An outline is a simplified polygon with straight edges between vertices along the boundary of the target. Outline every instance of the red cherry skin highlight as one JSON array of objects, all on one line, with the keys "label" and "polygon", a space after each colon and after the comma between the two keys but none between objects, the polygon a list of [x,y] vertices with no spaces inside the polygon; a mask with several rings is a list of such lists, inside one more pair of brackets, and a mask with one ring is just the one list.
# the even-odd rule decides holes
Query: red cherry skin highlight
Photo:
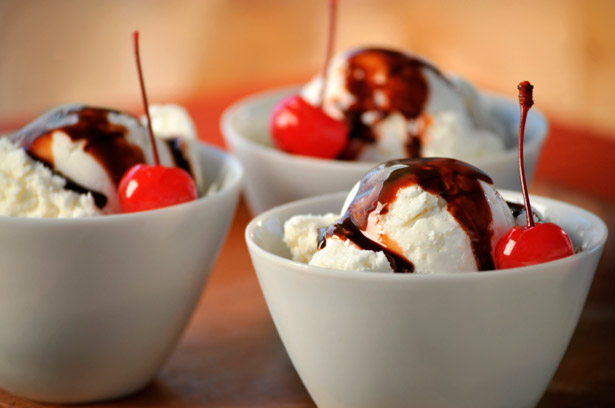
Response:
[{"label": "red cherry skin highlight", "polygon": [[187,172],[180,168],[157,165],[137,164],[129,169],[123,176],[118,187],[119,199],[123,212],[133,212],[144,211],[166,207],[194,200],[199,196],[194,182]]},{"label": "red cherry skin highlight", "polygon": [[348,132],[345,122],[331,117],[324,112],[322,108],[311,105],[299,96],[293,96],[279,102],[275,107],[271,116],[270,129],[275,147],[289,153],[321,158],[330,159],[337,157],[347,144]]},{"label": "red cherry skin highlight", "polygon": [[551,261],[573,255],[574,251],[573,246],[570,239],[564,230],[554,223],[538,223],[531,227],[524,226],[513,228],[499,240],[495,248],[494,255],[494,261],[497,269],[513,268],[537,264]]}]

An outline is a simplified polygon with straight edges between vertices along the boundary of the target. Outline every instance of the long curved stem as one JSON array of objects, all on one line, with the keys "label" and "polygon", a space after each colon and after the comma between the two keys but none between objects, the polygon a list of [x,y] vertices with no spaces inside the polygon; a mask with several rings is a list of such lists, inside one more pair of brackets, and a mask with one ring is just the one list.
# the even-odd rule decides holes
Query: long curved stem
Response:
[{"label": "long curved stem", "polygon": [[518,142],[519,166],[520,177],[522,190],[526,212],[526,225],[532,228],[535,224],[533,218],[524,168],[524,135],[527,116],[529,110],[533,104],[533,87],[527,80],[518,84],[521,117]]},{"label": "long curved stem", "polygon": [[149,104],[147,98],[142,70],[141,66],[139,48],[139,31],[134,31],[133,35],[135,56],[136,56],[137,67],[141,90],[144,107],[147,119],[147,122],[150,139],[154,155],[154,160],[156,165],[160,165],[159,158],[157,148],[153,132],[151,123],[152,123],[149,110]]},{"label": "long curved stem", "polygon": [[327,73],[329,64],[333,51],[335,39],[336,30],[337,10],[337,0],[329,0],[329,26],[328,35],[327,46],[323,69],[322,70],[322,85],[319,98],[318,107],[322,107],[325,98],[326,90],[328,83],[328,77]]}]

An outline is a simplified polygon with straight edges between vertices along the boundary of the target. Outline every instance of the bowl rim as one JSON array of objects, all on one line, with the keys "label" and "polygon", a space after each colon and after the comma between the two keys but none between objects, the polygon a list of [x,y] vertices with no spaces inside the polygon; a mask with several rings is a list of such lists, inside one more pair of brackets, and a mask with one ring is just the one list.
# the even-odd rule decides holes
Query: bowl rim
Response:
[{"label": "bowl rim", "polygon": [[[604,221],[596,215],[580,207],[561,201],[538,195],[531,195],[532,201],[547,205],[555,204],[563,206],[568,210],[575,211],[592,220],[600,233],[600,237],[594,245],[568,257],[529,266],[495,270],[458,273],[435,273],[429,274],[376,272],[362,271],[348,271],[310,265],[274,254],[264,249],[253,240],[254,233],[266,219],[294,207],[308,206],[321,201],[339,199],[341,203],[348,192],[338,192],[306,198],[287,203],[268,210],[253,218],[246,227],[244,234],[244,238],[252,256],[260,257],[285,267],[288,273],[294,272],[318,277],[354,280],[381,281],[416,280],[436,280],[489,279],[496,279],[513,275],[520,276],[542,272],[548,273],[557,270],[562,270],[566,268],[558,268],[557,265],[573,262],[590,256],[604,247],[608,234],[608,230]],[[504,196],[512,196],[522,198],[521,192],[512,190],[497,190]]]},{"label": "bowl rim", "polygon": [[204,152],[210,153],[221,158],[224,164],[233,170],[228,173],[232,175],[224,185],[224,187],[207,195],[199,197],[196,200],[162,208],[152,210],[129,213],[108,214],[88,217],[60,218],[9,216],[0,215],[0,225],[8,226],[17,225],[45,225],[53,227],[58,227],[62,225],[87,225],[91,224],[96,225],[103,223],[116,222],[124,222],[128,219],[137,221],[147,219],[165,216],[171,216],[182,211],[194,211],[198,208],[221,196],[226,195],[232,190],[240,187],[244,176],[244,170],[239,160],[229,152],[218,147],[197,139],[196,144],[199,153]]},{"label": "bowl rim", "polygon": [[[324,159],[287,153],[272,146],[264,145],[242,135],[233,124],[233,120],[243,108],[269,101],[275,98],[279,99],[293,92],[297,93],[304,84],[293,84],[269,89],[247,95],[235,101],[224,110],[220,118],[219,127],[230,150],[234,150],[231,141],[244,144],[249,148],[281,161],[291,161],[308,166],[319,167],[328,166],[328,170],[368,169],[375,166],[380,162],[366,161],[349,161],[333,159]],[[524,144],[525,151],[539,151],[546,140],[550,130],[548,121],[540,109],[534,107],[529,113],[529,120],[538,121],[538,126],[545,130],[537,133],[531,138],[527,138]],[[517,149],[515,144],[515,148],[510,148],[479,159],[472,160],[471,164],[480,168],[493,165],[503,160],[517,159]],[[478,93],[489,101],[492,108],[498,109],[502,105],[514,104],[518,109],[518,102],[511,98],[491,91],[476,90]]]}]

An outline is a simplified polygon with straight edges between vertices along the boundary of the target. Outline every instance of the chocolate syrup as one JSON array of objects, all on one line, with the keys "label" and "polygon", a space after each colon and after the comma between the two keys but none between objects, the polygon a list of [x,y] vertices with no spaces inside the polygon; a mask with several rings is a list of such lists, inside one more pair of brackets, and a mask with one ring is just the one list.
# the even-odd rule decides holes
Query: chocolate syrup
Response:
[{"label": "chocolate syrup", "polygon": [[[525,208],[524,204],[518,203],[514,203],[509,201],[505,201],[508,206],[514,219],[516,220],[521,214],[525,214]],[[537,221],[538,222],[543,222],[542,215],[537,212],[533,209],[532,210],[533,219]]]},{"label": "chocolate syrup", "polygon": [[[377,242],[370,239],[363,234],[352,221],[351,217],[344,217],[325,232],[324,236],[329,236],[334,235],[342,239],[348,239],[359,247],[364,250],[369,250],[377,252],[382,252],[387,258],[392,268],[395,272],[406,273],[414,272],[414,265],[405,257],[390,250],[385,246]],[[324,239],[319,242],[319,249],[325,248],[326,242]]]},{"label": "chocolate syrup", "polygon": [[165,141],[172,155],[174,162],[176,166],[185,170],[188,174],[193,175],[194,173],[188,160],[186,159],[187,155],[185,152],[186,148],[185,141],[180,137],[173,137],[175,138],[165,139]]},{"label": "chocolate syrup", "polygon": [[[53,110],[41,116],[18,132],[16,142],[33,157],[53,168],[53,154],[51,150],[52,135],[56,130],[61,131],[70,137],[73,142],[84,141],[83,150],[96,160],[109,175],[112,180],[117,186],[126,170],[136,164],[145,162],[145,157],[140,147],[129,143],[125,137],[129,131],[125,126],[110,122],[109,114],[126,115],[117,111],[80,105],[66,105]],[[137,123],[139,119],[130,117]]]},{"label": "chocolate syrup", "polygon": [[523,204],[506,201],[506,203],[511,211],[512,215],[515,219],[520,215],[524,213],[525,213],[525,207]]},{"label": "chocolate syrup", "polygon": [[[349,147],[337,158],[349,160],[356,159],[365,145],[375,143],[376,137],[371,128],[363,123],[362,114],[369,111],[378,115],[376,122],[381,121],[394,112],[402,114],[407,120],[419,118],[423,112],[429,93],[429,85],[423,73],[424,68],[430,70],[444,78],[438,69],[421,59],[411,55],[391,50],[373,48],[357,50],[348,57],[348,67],[346,73],[346,89],[355,97],[355,102],[344,112],[347,125],[349,129]],[[420,133],[409,131],[406,143],[407,157],[420,157],[422,148]]]},{"label": "chocolate syrup", "polygon": [[393,245],[374,242],[365,235],[370,216],[385,214],[396,197],[400,189],[414,185],[418,185],[425,191],[443,198],[447,203],[447,210],[455,218],[470,240],[473,253],[479,270],[490,270],[495,268],[491,252],[492,225],[492,216],[490,206],[479,181],[492,184],[492,180],[480,170],[466,163],[457,160],[445,158],[395,159],[382,164],[371,170],[361,181],[356,196],[339,222],[328,228],[324,237],[337,236],[342,239],[348,239],[361,248],[384,252],[396,272],[412,272],[415,266]]},{"label": "chocolate syrup", "polygon": [[[32,157],[50,168],[54,173],[66,178],[65,176],[55,169],[52,147],[53,135],[54,131],[63,131],[73,142],[84,141],[83,151],[87,153],[99,163],[117,186],[126,170],[136,164],[145,162],[145,157],[140,147],[129,143],[125,136],[130,132],[125,126],[110,122],[109,115],[114,114],[125,116],[139,124],[138,119],[118,111],[100,108],[88,107],[77,104],[71,104],[56,108],[39,117],[12,136],[12,140],[25,150]],[[88,189],[68,179],[65,188],[81,194],[91,192],[97,208],[103,208],[107,202],[107,197],[102,193]]]},{"label": "chocolate syrup", "polygon": [[[81,194],[91,193],[97,207],[103,208],[108,200],[106,196],[100,192],[92,190],[78,184],[64,175],[55,168],[54,158],[52,148],[54,131],[60,131],[67,135],[73,142],[83,142],[82,150],[96,160],[106,172],[117,187],[123,175],[133,165],[146,162],[145,156],[142,149],[138,145],[130,143],[127,137],[130,131],[127,127],[121,124],[111,122],[110,115],[116,115],[127,121],[133,121],[136,128],[142,126],[138,118],[118,111],[103,108],[89,107],[78,104],[71,104],[58,107],[44,114],[11,136],[11,140],[26,151],[31,157],[45,165],[56,174],[66,179],[65,188]],[[187,157],[185,141],[178,137],[165,141],[176,165],[195,177]]]}]

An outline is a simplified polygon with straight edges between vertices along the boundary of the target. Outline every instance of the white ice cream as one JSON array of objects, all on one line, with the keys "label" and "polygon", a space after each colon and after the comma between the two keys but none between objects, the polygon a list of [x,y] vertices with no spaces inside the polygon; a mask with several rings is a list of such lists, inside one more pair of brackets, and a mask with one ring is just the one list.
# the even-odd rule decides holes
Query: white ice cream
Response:
[{"label": "white ice cream", "polygon": [[5,216],[68,218],[99,215],[99,211],[95,205],[92,196],[88,194],[81,194],[65,189],[66,180],[52,173],[49,169],[39,162],[29,157],[24,150],[18,147],[5,137],[0,137],[0,215]]},{"label": "white ice cream", "polygon": [[[201,165],[198,155],[198,151],[196,145],[198,137],[195,125],[186,109],[178,105],[172,104],[167,104],[163,105],[151,105],[149,110],[152,121],[152,127],[155,137],[166,140],[175,139],[177,146],[189,164],[198,190],[203,193],[205,186]],[[141,116],[142,123],[147,127],[147,117]]]},{"label": "white ice cream", "polygon": [[[467,161],[483,158],[493,153],[502,151],[512,144],[511,137],[503,126],[494,119],[480,94],[468,83],[462,79],[454,77],[446,78],[430,69],[424,67],[420,70],[428,85],[427,99],[421,114],[414,118],[407,118],[399,112],[393,111],[382,118],[382,111],[387,111],[392,105],[385,93],[377,91],[373,94],[373,105],[379,109],[365,112],[361,115],[361,122],[370,128],[376,138],[375,143],[367,143],[356,158],[357,160],[378,162],[407,156],[406,146],[409,133],[418,134],[422,145],[421,157],[451,157]],[[332,117],[342,119],[357,100],[347,87],[347,77],[349,70],[349,57],[360,49],[355,49],[336,56],[331,62],[328,69],[328,84],[324,98],[323,109]],[[318,76],[303,88],[301,93],[304,99],[313,104],[319,103],[322,84],[322,78]],[[377,84],[386,84],[389,79],[384,70],[375,77]],[[354,77],[364,75],[364,71],[354,71]],[[409,59],[415,57],[408,55]]]},{"label": "white ice cream", "polygon": [[[15,143],[33,152],[59,175],[87,190],[104,197],[107,201],[101,209],[104,214],[121,212],[117,190],[118,183],[117,176],[121,176],[129,168],[124,168],[124,158],[136,165],[139,156],[143,158],[145,163],[154,164],[154,156],[147,129],[137,117],[111,110],[84,107],[80,105],[67,105],[51,110],[11,136]],[[201,170],[194,146],[196,136],[192,122],[186,112],[177,107],[153,107],[154,114],[152,119],[155,135],[158,130],[162,137],[155,140],[161,165],[174,167],[176,163],[170,143],[163,138],[179,138],[175,145],[188,163],[196,176],[197,189],[202,185]],[[111,143],[103,149],[104,158],[93,151],[111,139],[123,139],[119,144]],[[75,132],[96,135],[91,140],[87,138],[73,137],[69,134],[75,126],[82,127]],[[89,110],[95,113],[81,120],[79,114]],[[184,141],[183,136],[191,140]]]},{"label": "white ice cream", "polygon": [[310,260],[317,249],[318,237],[319,229],[327,227],[338,219],[340,215],[329,213],[321,216],[317,215],[299,215],[292,218],[285,223],[284,228],[284,238],[285,242],[290,249],[293,260],[300,262],[306,263]]},{"label": "white ice cream", "polygon": [[[400,189],[386,211],[374,211],[369,217],[369,227],[361,233],[372,241],[394,249],[412,263],[416,273],[449,273],[479,270],[470,239],[467,233],[449,210],[446,201],[440,196],[426,191],[418,185],[414,184]],[[393,272],[392,267],[383,252],[362,249],[349,240],[345,240],[335,235],[326,238],[324,248],[317,250],[317,232],[311,231],[323,227],[331,218],[331,214],[321,219],[315,216],[294,216],[285,225],[285,242],[294,254],[298,252],[302,255],[292,258],[316,266],[343,270]],[[480,185],[491,212],[490,232],[491,247],[516,224],[511,210],[492,184],[479,180]],[[348,206],[357,196],[357,185],[349,195],[342,209],[342,215],[346,212]],[[297,236],[302,236],[305,241],[301,243]]]},{"label": "white ice cream", "polygon": [[[156,137],[166,139],[179,137],[183,139],[196,141],[197,137],[196,128],[189,114],[186,109],[178,105],[172,104],[167,104],[163,105],[151,105],[149,110],[152,120],[152,127]],[[145,127],[148,124],[145,114],[141,119]]]},{"label": "white ice cream", "polygon": [[381,252],[360,249],[348,240],[341,240],[335,237],[327,239],[327,243],[325,248],[314,253],[308,264],[315,266],[342,270],[357,271],[384,272],[394,272],[386,256]]}]

